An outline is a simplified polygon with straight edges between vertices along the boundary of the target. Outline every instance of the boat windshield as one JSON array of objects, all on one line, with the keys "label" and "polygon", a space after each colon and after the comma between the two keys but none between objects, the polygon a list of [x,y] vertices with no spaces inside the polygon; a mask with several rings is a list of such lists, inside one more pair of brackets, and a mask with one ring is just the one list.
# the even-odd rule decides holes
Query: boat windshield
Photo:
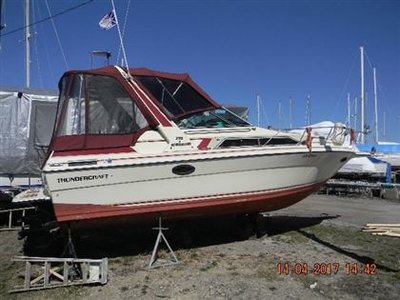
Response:
[{"label": "boat windshield", "polygon": [[184,81],[165,78],[154,76],[135,76],[146,89],[153,95],[155,99],[164,109],[170,118],[176,118],[197,111],[203,111],[213,109],[216,107],[188,83]]},{"label": "boat windshield", "polygon": [[224,108],[216,109],[215,110],[202,112],[193,114],[190,116],[186,116],[178,119],[177,124],[180,128],[184,129],[199,128],[209,128],[238,127],[242,127],[251,126],[251,124]]}]

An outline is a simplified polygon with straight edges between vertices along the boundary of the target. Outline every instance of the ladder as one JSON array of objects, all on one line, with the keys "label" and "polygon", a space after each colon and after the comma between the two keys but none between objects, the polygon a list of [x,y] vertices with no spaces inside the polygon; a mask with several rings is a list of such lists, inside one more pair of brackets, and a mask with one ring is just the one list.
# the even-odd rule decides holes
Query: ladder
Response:
[{"label": "ladder", "polygon": [[35,207],[30,207],[23,207],[19,208],[9,209],[0,210],[0,214],[4,214],[8,213],[8,221],[6,227],[4,227],[0,228],[0,231],[19,230],[20,228],[21,227],[13,226],[13,221],[16,219],[12,217],[14,213],[20,213],[22,212],[21,222],[21,226],[23,230],[25,227],[24,218],[26,214],[26,211],[29,210],[35,209]]},{"label": "ladder", "polygon": [[20,256],[12,259],[13,261],[25,263],[25,271],[23,283],[13,287],[10,293],[20,292],[78,285],[91,284],[99,284],[103,285],[107,283],[108,269],[108,258],[98,259],[87,259],[65,258],[39,257],[34,257]]}]

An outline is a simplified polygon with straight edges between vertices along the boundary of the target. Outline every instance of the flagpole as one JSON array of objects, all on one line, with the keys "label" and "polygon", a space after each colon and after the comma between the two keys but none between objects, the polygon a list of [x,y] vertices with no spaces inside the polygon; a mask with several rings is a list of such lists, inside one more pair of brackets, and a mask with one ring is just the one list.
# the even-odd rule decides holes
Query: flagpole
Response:
[{"label": "flagpole", "polygon": [[127,72],[130,79],[131,77],[131,76],[129,68],[128,62],[122,37],[121,33],[117,16],[117,14],[114,3],[114,0],[111,0],[113,10],[115,18],[117,28],[120,40],[121,45],[124,58],[127,70]]}]

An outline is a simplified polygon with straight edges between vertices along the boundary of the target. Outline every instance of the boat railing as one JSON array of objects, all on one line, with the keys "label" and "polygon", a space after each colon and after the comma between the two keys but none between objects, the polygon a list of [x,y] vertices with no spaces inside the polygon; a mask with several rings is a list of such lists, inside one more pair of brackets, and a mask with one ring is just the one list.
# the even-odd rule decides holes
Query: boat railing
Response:
[{"label": "boat railing", "polygon": [[297,133],[301,135],[298,144],[305,144],[312,143],[314,139],[319,139],[320,143],[325,143],[323,144],[331,143],[335,145],[343,145],[348,138],[350,145],[355,141],[355,136],[356,132],[352,129],[347,127],[341,123],[336,123],[331,126],[309,126],[298,128],[283,129],[282,131],[290,133]]}]

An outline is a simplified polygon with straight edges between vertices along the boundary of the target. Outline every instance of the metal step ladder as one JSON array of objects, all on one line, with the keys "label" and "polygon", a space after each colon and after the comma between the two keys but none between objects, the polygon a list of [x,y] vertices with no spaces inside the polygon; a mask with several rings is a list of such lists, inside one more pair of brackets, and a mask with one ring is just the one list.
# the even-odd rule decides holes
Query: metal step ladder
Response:
[{"label": "metal step ladder", "polygon": [[[28,206],[30,207],[25,207],[10,209],[6,209],[0,210],[0,214],[7,214],[8,212],[8,221],[6,225],[6,227],[0,227],[0,231],[17,230],[24,229],[25,227],[24,218],[26,214],[26,211],[35,209],[35,207],[34,207]],[[14,214],[17,213],[21,213],[22,211],[21,223],[21,227],[19,226],[14,226],[13,221],[15,221]]]},{"label": "metal step ladder", "polygon": [[25,269],[24,280],[22,284],[13,287],[10,293],[20,292],[78,285],[91,284],[99,284],[103,285],[107,283],[108,269],[108,258],[98,259],[87,259],[65,258],[39,257],[32,257],[20,256],[12,259],[13,261],[25,263]]}]

